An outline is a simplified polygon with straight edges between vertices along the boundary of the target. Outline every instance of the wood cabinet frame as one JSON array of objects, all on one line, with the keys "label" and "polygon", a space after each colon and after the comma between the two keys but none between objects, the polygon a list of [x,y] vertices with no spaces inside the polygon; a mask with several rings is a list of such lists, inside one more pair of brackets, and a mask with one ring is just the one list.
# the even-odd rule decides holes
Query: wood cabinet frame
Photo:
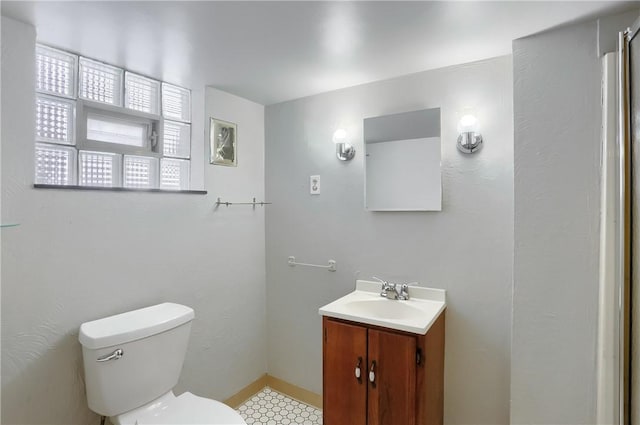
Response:
[{"label": "wood cabinet frame", "polygon": [[[444,409],[444,347],[445,313],[443,312],[424,336],[376,326],[327,317],[323,317],[323,403],[324,425],[442,425]],[[383,368],[376,371],[376,381],[373,385],[368,378],[373,360]],[[356,378],[354,370],[360,361],[360,379]]]}]

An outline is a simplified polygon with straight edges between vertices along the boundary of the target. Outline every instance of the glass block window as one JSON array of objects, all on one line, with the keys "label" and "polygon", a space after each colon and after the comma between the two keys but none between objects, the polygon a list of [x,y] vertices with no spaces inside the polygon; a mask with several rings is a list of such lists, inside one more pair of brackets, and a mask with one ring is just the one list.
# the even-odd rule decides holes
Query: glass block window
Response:
[{"label": "glass block window", "polygon": [[160,82],[129,72],[125,72],[125,107],[135,110],[157,115],[160,113]]},{"label": "glass block window", "polygon": [[79,151],[79,184],[84,186],[105,187],[120,187],[120,182],[122,155],[118,154],[103,152]]},{"label": "glass block window", "polygon": [[191,116],[191,90],[126,71],[121,68],[60,50],[36,44],[35,146],[35,183],[55,186],[120,187],[146,189],[188,190],[190,182]]},{"label": "glass block window", "polygon": [[45,46],[37,45],[36,50],[36,89],[37,91],[70,98],[75,98],[76,75],[78,56]]},{"label": "glass block window", "polygon": [[189,188],[189,182],[190,162],[186,160],[166,158],[162,158],[160,168],[161,168],[160,177],[160,189],[177,190],[184,190]]},{"label": "glass block window", "polygon": [[36,140],[71,145],[75,144],[74,138],[75,122],[75,102],[70,100],[42,95],[37,95],[36,100]]},{"label": "glass block window", "polygon": [[35,182],[38,184],[63,185],[75,185],[76,150],[72,147],[59,146],[41,143],[36,143],[35,156]]},{"label": "glass block window", "polygon": [[81,57],[79,64],[79,97],[92,101],[110,104],[118,106],[122,106],[123,77],[124,72],[123,69],[115,67]]},{"label": "glass block window", "polygon": [[124,155],[124,162],[123,170],[124,176],[124,187],[135,188],[158,188],[158,177],[159,161],[157,158],[138,156]]},{"label": "glass block window", "polygon": [[165,83],[162,83],[162,113],[165,118],[186,122],[191,122],[191,97],[190,99],[191,91],[177,86],[176,86]]},{"label": "glass block window", "polygon": [[164,121],[163,138],[163,154],[166,156],[182,158],[190,158],[191,126],[188,124],[166,120]]}]

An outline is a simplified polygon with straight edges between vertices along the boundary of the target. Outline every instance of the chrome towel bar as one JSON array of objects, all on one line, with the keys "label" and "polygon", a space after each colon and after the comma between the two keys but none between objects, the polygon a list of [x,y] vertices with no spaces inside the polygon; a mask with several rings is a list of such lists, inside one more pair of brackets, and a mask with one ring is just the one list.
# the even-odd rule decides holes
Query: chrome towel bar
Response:
[{"label": "chrome towel bar", "polygon": [[272,204],[271,202],[258,201],[257,202],[255,196],[252,201],[253,202],[230,202],[222,201],[220,197],[218,197],[216,202],[215,204],[217,208],[221,205],[229,206],[232,205],[252,205],[254,208],[257,204],[258,205],[262,206]]},{"label": "chrome towel bar", "polygon": [[309,267],[322,268],[326,269],[331,272],[335,272],[336,270],[336,261],[334,260],[328,260],[328,265],[320,265],[305,263],[300,263],[295,261],[295,257],[293,256],[289,256],[288,259],[288,265],[293,267],[294,266],[305,266]]}]

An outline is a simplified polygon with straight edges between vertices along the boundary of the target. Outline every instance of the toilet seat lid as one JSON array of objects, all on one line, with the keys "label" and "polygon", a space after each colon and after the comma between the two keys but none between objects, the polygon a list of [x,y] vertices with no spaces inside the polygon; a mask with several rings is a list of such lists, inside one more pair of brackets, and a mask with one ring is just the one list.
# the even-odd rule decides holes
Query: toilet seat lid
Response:
[{"label": "toilet seat lid", "polygon": [[119,420],[121,424],[153,425],[246,425],[241,416],[232,408],[218,401],[197,396],[187,391],[176,398],[171,392],[144,407],[119,416]]}]

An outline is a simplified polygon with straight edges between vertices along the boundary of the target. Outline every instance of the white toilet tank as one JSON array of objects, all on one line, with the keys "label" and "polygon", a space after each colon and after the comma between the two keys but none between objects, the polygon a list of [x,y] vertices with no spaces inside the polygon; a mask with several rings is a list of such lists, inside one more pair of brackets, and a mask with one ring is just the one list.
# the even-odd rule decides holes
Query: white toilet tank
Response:
[{"label": "white toilet tank", "polygon": [[194,317],[193,309],[179,304],[165,303],[85,323],[80,326],[79,340],[83,347],[83,355],[87,398],[89,408],[100,415],[115,416],[143,405],[170,391],[176,384],[179,378],[187,348],[191,324]]}]

